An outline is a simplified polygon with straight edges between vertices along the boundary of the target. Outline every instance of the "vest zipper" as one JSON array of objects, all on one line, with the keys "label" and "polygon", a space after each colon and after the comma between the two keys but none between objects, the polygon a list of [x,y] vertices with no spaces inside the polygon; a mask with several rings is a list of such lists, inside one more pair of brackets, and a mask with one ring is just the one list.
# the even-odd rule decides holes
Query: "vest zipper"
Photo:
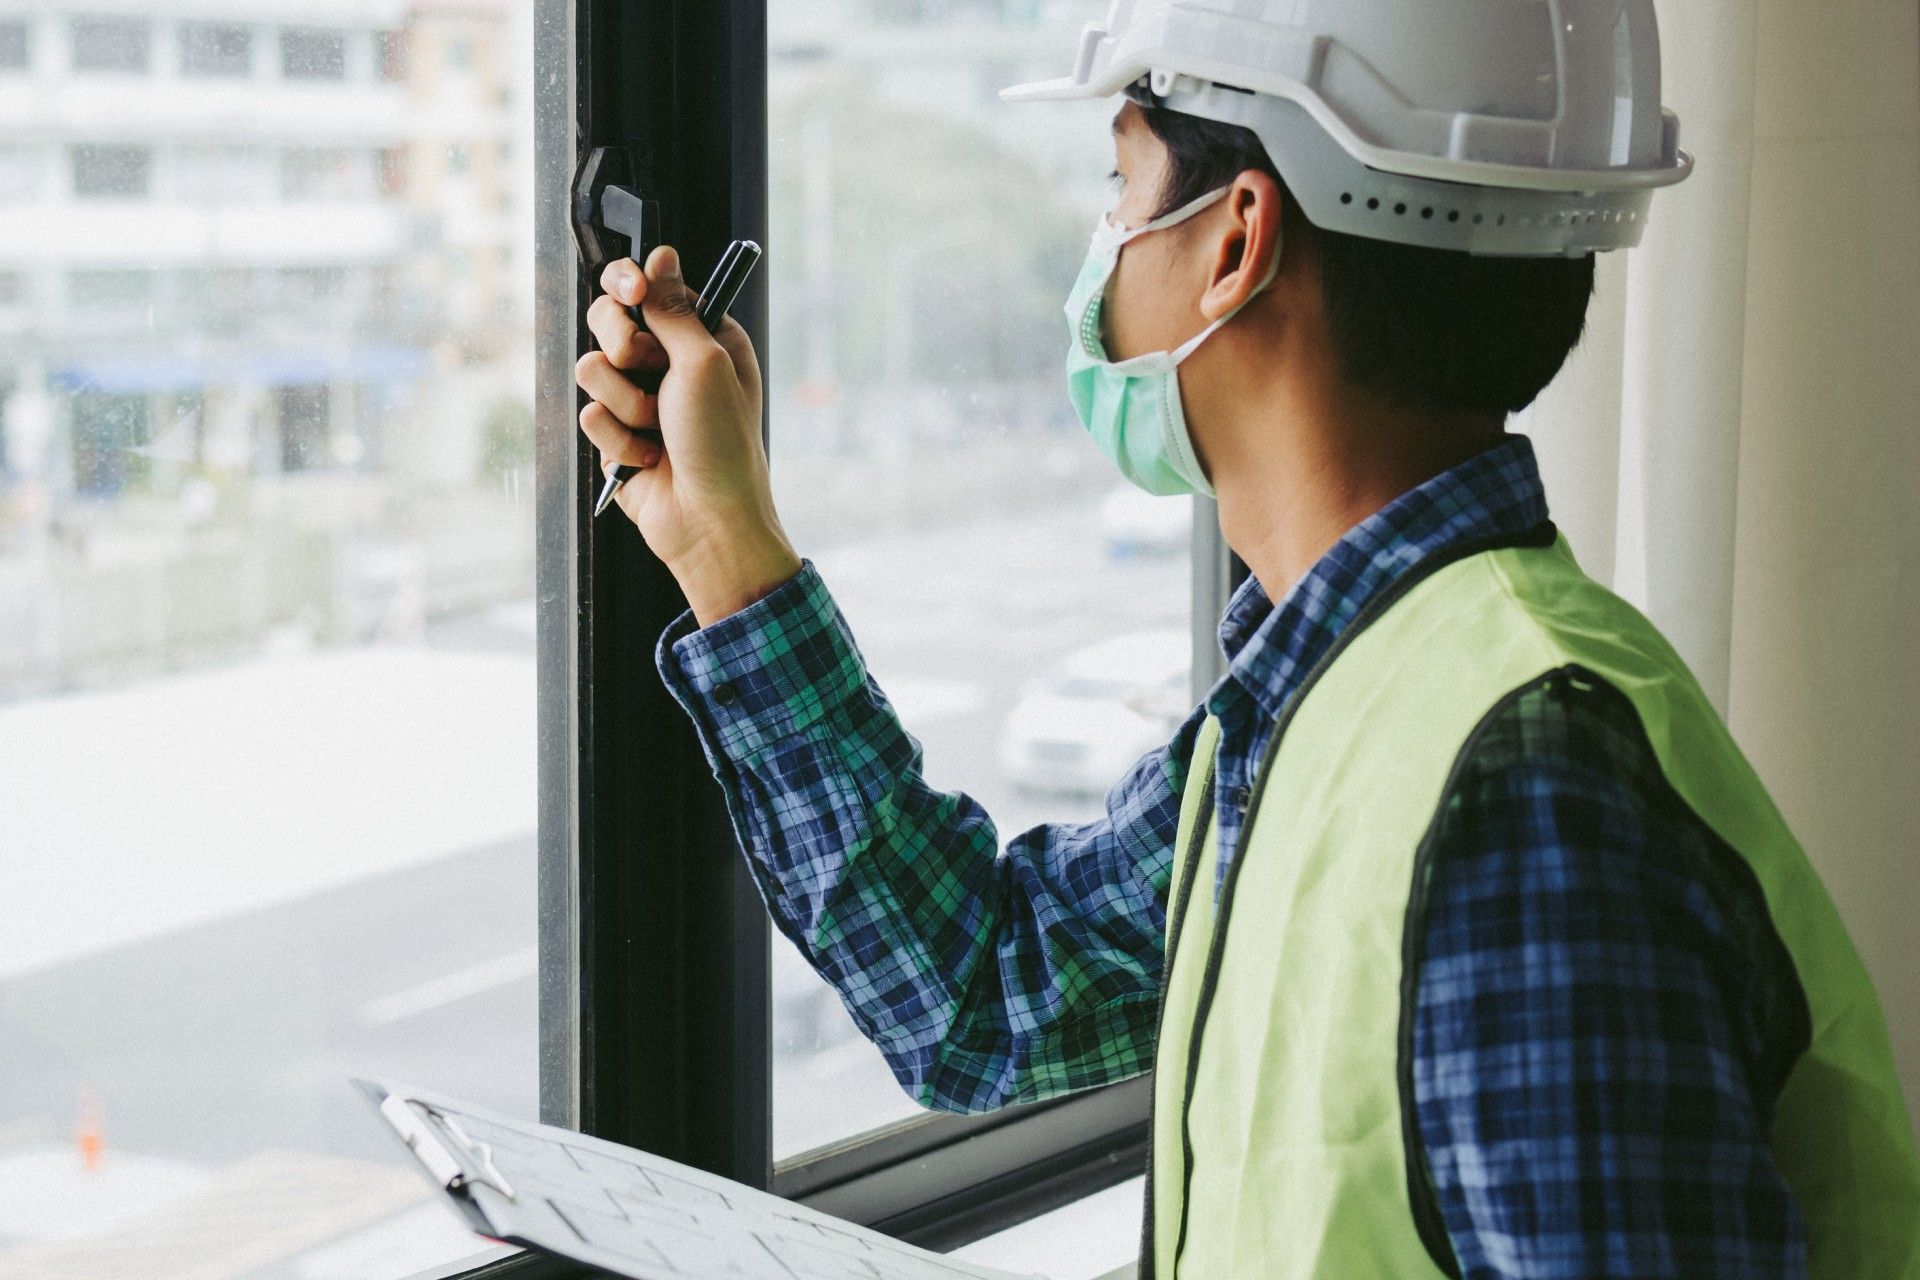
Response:
[{"label": "vest zipper", "polygon": [[[1266,743],[1236,841],[1234,856],[1221,891],[1201,989],[1188,1042],[1187,1077],[1182,1097],[1181,1125],[1183,1169],[1179,1227],[1174,1254],[1176,1273],[1187,1235],[1190,1218],[1193,1159],[1190,1113],[1206,1023],[1213,1003],[1233,901],[1246,850],[1279,743],[1303,701],[1336,658],[1375,620],[1420,582],[1446,566],[1481,552],[1521,546],[1546,547],[1556,542],[1557,526],[1548,518],[1529,529],[1466,540],[1428,553],[1365,604],[1305,676],[1280,714]],[[1149,1211],[1143,1231],[1145,1248],[1152,1248],[1153,1220]],[[1150,1254],[1143,1251],[1142,1277],[1151,1280]],[[1153,1133],[1149,1127],[1148,1166],[1150,1178],[1153,1158]],[[1171,978],[1172,953],[1169,945],[1166,973]],[[1163,1012],[1166,981],[1162,983]],[[1206,800],[1211,807],[1211,786]]]}]

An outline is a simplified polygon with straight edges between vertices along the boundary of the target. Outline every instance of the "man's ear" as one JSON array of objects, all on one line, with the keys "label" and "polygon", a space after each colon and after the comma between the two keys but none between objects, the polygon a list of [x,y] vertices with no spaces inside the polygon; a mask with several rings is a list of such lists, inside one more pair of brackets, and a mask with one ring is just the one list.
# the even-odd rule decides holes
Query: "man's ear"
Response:
[{"label": "man's ear", "polygon": [[1284,251],[1283,223],[1287,194],[1273,177],[1262,170],[1249,168],[1238,174],[1221,206],[1225,220],[1216,234],[1214,255],[1209,265],[1209,286],[1200,299],[1201,312],[1211,321],[1247,302],[1274,269],[1274,255]]}]

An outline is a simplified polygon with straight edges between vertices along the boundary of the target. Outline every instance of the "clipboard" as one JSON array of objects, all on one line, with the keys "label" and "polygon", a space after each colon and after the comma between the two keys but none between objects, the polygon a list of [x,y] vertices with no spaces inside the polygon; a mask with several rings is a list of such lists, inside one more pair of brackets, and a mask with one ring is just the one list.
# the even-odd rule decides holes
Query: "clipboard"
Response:
[{"label": "clipboard", "polygon": [[520,1119],[436,1092],[395,1082],[349,1078],[440,1196],[476,1234],[491,1242],[513,1244],[594,1267],[629,1280],[689,1280],[694,1277],[734,1280],[1048,1280],[958,1261],[742,1184],[643,1151],[563,1128]]}]

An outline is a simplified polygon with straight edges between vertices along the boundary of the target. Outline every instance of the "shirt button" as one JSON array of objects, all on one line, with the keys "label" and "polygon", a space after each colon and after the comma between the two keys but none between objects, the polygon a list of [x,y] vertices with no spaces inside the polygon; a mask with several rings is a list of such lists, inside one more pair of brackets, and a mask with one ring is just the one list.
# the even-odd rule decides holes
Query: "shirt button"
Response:
[{"label": "shirt button", "polygon": [[714,699],[719,705],[728,706],[734,704],[738,696],[734,685],[726,682],[715,686],[713,692]]},{"label": "shirt button", "polygon": [[1248,805],[1250,798],[1250,788],[1244,784],[1235,788],[1231,797],[1233,806],[1244,813]]}]

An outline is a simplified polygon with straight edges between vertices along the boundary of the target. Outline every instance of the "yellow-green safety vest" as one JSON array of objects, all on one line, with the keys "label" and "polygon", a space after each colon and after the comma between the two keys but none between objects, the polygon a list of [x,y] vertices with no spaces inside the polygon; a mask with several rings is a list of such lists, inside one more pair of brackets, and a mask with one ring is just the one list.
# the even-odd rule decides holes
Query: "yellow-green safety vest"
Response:
[{"label": "yellow-green safety vest", "polygon": [[1211,891],[1219,853],[1210,816],[1219,722],[1209,715],[1197,737],[1178,822],[1152,1111],[1142,1274],[1160,1280],[1403,1280],[1459,1274],[1434,1203],[1402,1076],[1403,948],[1422,840],[1477,726],[1517,693],[1543,679],[1608,682],[1630,700],[1665,777],[1682,801],[1749,865],[1805,994],[1811,1037],[1778,1096],[1770,1149],[1808,1224],[1810,1275],[1818,1280],[1920,1280],[1920,1162],[1876,993],[1827,892],[1766,791],[1678,654],[1638,610],[1584,574],[1551,521],[1523,536],[1464,545],[1429,556],[1357,615],[1272,728],[1218,906]]}]

